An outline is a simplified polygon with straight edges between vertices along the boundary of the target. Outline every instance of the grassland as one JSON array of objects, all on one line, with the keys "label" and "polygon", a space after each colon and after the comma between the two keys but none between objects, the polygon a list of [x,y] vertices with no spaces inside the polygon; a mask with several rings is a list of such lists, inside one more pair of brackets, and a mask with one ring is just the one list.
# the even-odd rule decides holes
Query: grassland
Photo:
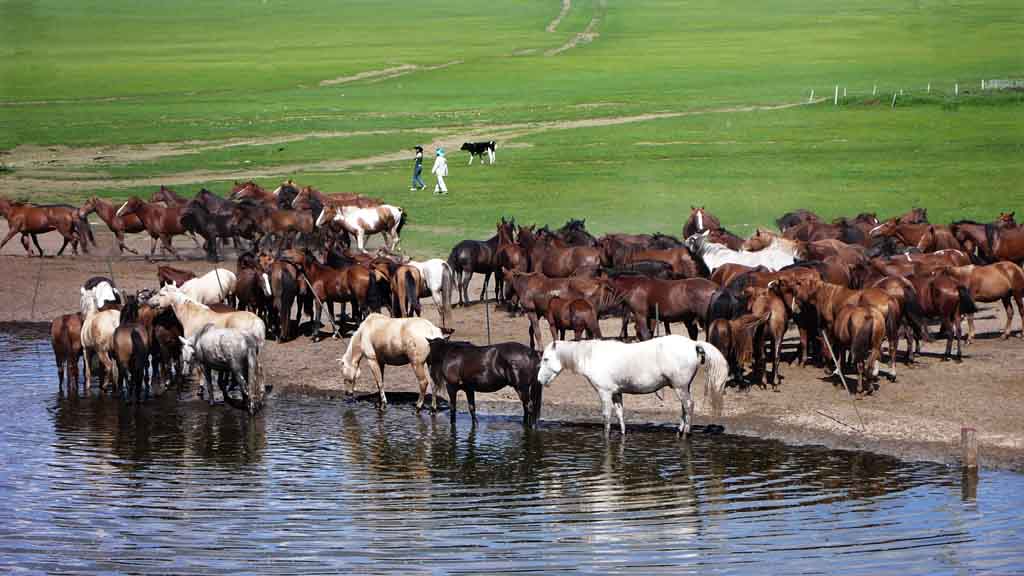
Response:
[{"label": "grassland", "polygon": [[[557,0],[484,3],[354,1],[339,3],[257,1],[164,3],[0,0],[0,149],[9,171],[0,173],[0,192],[44,200],[147,193],[163,178],[187,192],[203,185],[222,192],[230,180],[252,175],[269,184],[288,177],[328,190],[359,190],[406,206],[413,215],[405,245],[424,254],[444,251],[459,237],[486,235],[499,215],[515,215],[520,222],[552,222],[583,216],[594,230],[661,230],[677,233],[689,204],[703,204],[741,234],[790,208],[807,207],[831,215],[871,209],[886,214],[925,204],[936,222],[956,217],[990,218],[997,210],[1024,208],[1024,100],[1018,95],[978,95],[981,78],[1024,78],[1024,13],[1014,1],[958,2],[710,2],[578,0],[554,33],[544,31],[561,7]],[[464,168],[465,157],[452,153],[451,197],[440,199],[407,191],[411,165],[402,153],[414,144],[456,143],[466,136],[499,138],[498,165]],[[26,145],[87,147],[105,158],[46,163],[26,152]],[[850,91],[842,107],[825,103],[782,109],[747,108],[805,102],[810,92],[830,95],[837,83]],[[590,26],[598,36],[549,57]],[[174,143],[165,153],[138,156],[125,152]],[[889,98],[901,88],[906,92],[893,109]],[[362,79],[330,82],[376,71]]]}]

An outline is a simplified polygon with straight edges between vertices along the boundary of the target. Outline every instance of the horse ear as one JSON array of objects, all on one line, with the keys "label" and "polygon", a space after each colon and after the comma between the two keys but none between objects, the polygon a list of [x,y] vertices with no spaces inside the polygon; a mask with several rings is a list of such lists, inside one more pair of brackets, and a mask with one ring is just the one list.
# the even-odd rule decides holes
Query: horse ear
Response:
[{"label": "horse ear", "polygon": [[178,337],[181,343],[186,346],[190,346],[191,342],[187,339],[181,336]]}]

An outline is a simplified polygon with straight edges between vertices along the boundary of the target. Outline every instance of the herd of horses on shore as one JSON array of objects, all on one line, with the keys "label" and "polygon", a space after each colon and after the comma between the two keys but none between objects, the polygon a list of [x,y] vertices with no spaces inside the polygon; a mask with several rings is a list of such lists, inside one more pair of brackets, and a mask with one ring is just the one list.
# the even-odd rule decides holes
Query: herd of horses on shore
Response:
[{"label": "herd of horses on shore", "polygon": [[[475,422],[475,394],[511,386],[521,398],[527,426],[539,419],[542,388],[563,368],[583,374],[602,400],[606,431],[616,413],[623,431],[622,394],[648,393],[669,385],[679,394],[682,410],[679,432],[688,432],[693,411],[690,384],[701,366],[707,375],[706,392],[718,411],[725,382],[780,389],[783,338],[790,326],[798,328],[799,344],[793,361],[820,366],[853,394],[870,394],[879,389],[880,361],[887,359],[886,377],[895,382],[899,342],[906,341],[904,361],[912,365],[923,341],[933,340],[930,323],[938,323],[946,344],[943,360],[962,357],[962,340],[973,341],[977,302],[1002,302],[1007,317],[1001,336],[1011,336],[1014,301],[1020,316],[1024,294],[1024,232],[1010,211],[987,223],[963,220],[944,225],[929,223],[925,208],[883,220],[869,213],[828,221],[805,209],[778,218],[778,231],[759,229],[745,239],[730,232],[702,207],[691,207],[679,238],[665,234],[590,234],[583,220],[571,220],[557,230],[501,218],[491,239],[459,241],[446,258],[412,261],[395,252],[405,211],[359,195],[327,195],[287,182],[270,193],[251,183],[237,184],[229,201],[203,191],[184,202],[163,187],[149,203],[135,197],[117,208],[97,197],[61,217],[66,244],[86,243],[81,220],[93,210],[110,226],[122,248],[130,217],[135,216],[150,236],[171,251],[170,230],[154,235],[153,230],[189,215],[210,256],[223,237],[236,242],[240,252],[234,272],[219,267],[200,279],[188,271],[160,266],[161,287],[103,303],[94,296],[98,286],[83,287],[83,311],[54,320],[53,335],[57,359],[96,354],[115,387],[125,378],[134,398],[146,387],[142,352],[152,361],[151,378],[163,384],[189,376],[181,357],[198,365],[205,394],[212,400],[215,379],[226,402],[257,411],[266,392],[257,358],[266,338],[284,341],[298,337],[304,317],[310,338],[350,337],[342,362],[342,379],[351,391],[364,359],[371,369],[384,405],[383,367],[410,364],[420,386],[419,410],[435,386],[446,387],[450,401],[462,389]],[[527,317],[529,345],[510,343],[486,346],[450,341],[452,306],[470,306],[469,284],[474,273],[484,275],[481,301],[488,295],[492,275],[497,306]],[[422,297],[433,298],[441,327],[422,318]],[[621,318],[617,336],[602,334],[600,319]],[[383,232],[384,247],[366,252],[365,235]],[[683,322],[687,338],[671,336],[671,324]],[[111,331],[108,339],[87,337],[86,330]],[[540,319],[546,319],[552,342],[545,346]],[[0,205],[14,230],[10,203]],[[78,317],[79,347],[75,350],[74,317]],[[960,325],[966,314],[969,328],[965,339]],[[566,331],[573,333],[578,343],[565,343]]]}]

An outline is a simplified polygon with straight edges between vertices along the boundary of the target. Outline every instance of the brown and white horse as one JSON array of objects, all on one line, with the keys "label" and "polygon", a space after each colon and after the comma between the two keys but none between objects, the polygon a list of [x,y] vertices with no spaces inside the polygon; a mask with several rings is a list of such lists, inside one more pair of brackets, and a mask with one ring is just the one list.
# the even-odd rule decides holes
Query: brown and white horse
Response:
[{"label": "brown and white horse", "polygon": [[386,204],[371,208],[360,208],[348,206],[341,206],[325,205],[315,223],[318,228],[331,221],[339,223],[345,230],[356,237],[357,246],[360,251],[365,251],[366,235],[381,233],[385,236],[385,242],[387,249],[393,251],[398,249],[401,230],[407,219],[407,215],[401,207]]}]

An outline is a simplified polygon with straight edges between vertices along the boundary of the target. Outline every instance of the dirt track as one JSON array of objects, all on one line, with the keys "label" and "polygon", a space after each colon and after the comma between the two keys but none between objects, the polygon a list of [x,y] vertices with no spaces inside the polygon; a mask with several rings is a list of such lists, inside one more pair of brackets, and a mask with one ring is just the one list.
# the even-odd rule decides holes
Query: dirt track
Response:
[{"label": "dirt track", "polygon": [[[785,380],[779,393],[755,388],[744,391],[729,389],[723,423],[727,432],[842,448],[878,451],[915,459],[953,461],[958,457],[960,428],[964,425],[977,427],[983,465],[1024,469],[1024,380],[1020,375],[1024,342],[1015,338],[1005,342],[995,337],[1004,320],[1001,308],[987,305],[979,316],[979,340],[967,349],[964,363],[940,362],[941,342],[925,346],[926,353],[912,369],[899,364],[897,383],[882,382],[880,392],[858,401],[824,378],[821,369],[782,365]],[[0,253],[0,321],[50,321],[54,316],[77,309],[79,287],[89,276],[112,274],[121,288],[132,290],[156,285],[155,264],[135,256],[108,256],[112,238],[101,223],[95,227],[100,246],[90,257],[26,258],[15,237]],[[341,355],[347,342],[328,339],[315,345],[306,336],[285,344],[270,343],[264,353],[267,376],[275,382],[275,394],[317,394],[330,397],[340,395],[335,359]],[[578,377],[561,375],[545,393],[543,420],[600,420],[600,404],[588,385]],[[654,395],[626,398],[626,417],[630,423],[678,423],[679,407],[671,391],[659,398]],[[486,343],[485,309],[481,304],[454,311],[455,338]],[[527,320],[490,309],[492,341],[527,341]],[[481,397],[481,413],[518,414],[518,402],[510,391]],[[385,374],[386,390],[415,391],[415,382],[408,368],[389,368]],[[188,257],[199,258],[200,252],[188,239],[174,242]],[[56,233],[40,238],[45,250],[52,254],[59,245]],[[698,424],[709,423],[701,392],[697,389]],[[376,390],[368,370],[364,370],[357,388],[362,391]],[[204,261],[178,262],[178,266],[204,272],[211,266]],[[137,236],[128,241],[136,249],[148,249],[149,239]],[[426,318],[437,321],[436,310],[424,300]],[[606,333],[617,333],[617,321],[606,321]],[[479,295],[481,279],[477,277],[470,292]],[[0,234],[6,234],[6,222],[0,221]]]}]

